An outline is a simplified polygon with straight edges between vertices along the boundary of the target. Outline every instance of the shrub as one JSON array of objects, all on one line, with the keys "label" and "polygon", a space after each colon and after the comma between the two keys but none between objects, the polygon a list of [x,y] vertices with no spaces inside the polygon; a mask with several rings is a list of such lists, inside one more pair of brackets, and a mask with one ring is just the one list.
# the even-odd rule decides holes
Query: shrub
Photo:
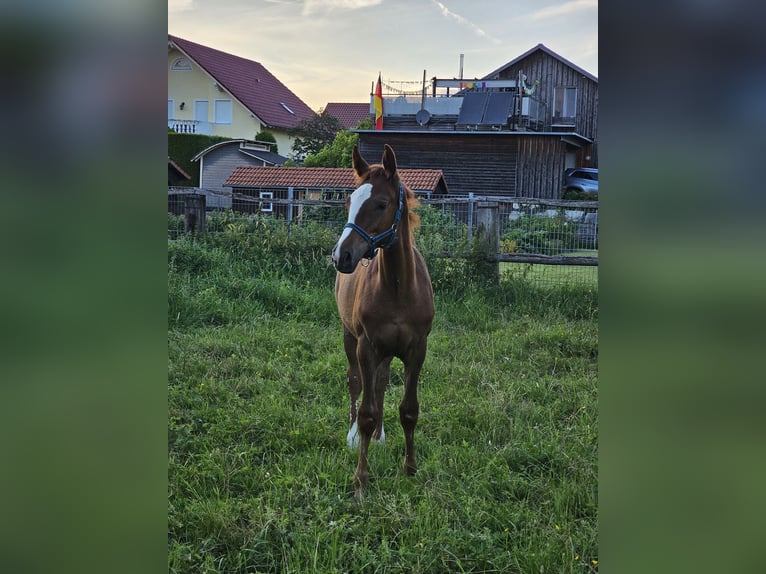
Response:
[{"label": "shrub", "polygon": [[594,193],[580,191],[570,188],[565,191],[561,199],[567,200],[584,201],[598,201],[598,194]]},{"label": "shrub", "polygon": [[559,209],[555,216],[525,214],[510,223],[509,230],[502,236],[502,241],[508,245],[514,245],[516,251],[524,253],[531,253],[549,255],[555,255],[576,247],[576,236],[578,224],[566,219],[563,209]]}]

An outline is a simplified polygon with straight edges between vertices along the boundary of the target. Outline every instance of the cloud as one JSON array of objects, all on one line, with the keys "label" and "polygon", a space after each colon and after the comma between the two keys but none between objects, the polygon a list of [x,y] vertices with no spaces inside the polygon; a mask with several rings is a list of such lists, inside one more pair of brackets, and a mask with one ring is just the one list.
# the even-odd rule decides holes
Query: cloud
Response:
[{"label": "cloud", "polygon": [[577,12],[598,9],[598,0],[572,0],[562,4],[546,7],[531,14],[527,17],[534,20],[542,20],[555,17],[569,15]]},{"label": "cloud", "polygon": [[369,7],[381,4],[383,0],[303,0],[303,15],[308,15],[313,13],[331,10],[338,8],[341,9],[352,10]]},{"label": "cloud", "polygon": [[468,27],[476,34],[481,37],[485,38],[496,44],[500,44],[502,42],[496,38],[495,38],[464,17],[451,11],[443,4],[437,0],[430,0],[436,6],[445,17],[453,19],[461,25]]},{"label": "cloud", "polygon": [[193,0],[168,0],[168,13],[172,13],[185,11],[189,10],[193,8]]}]

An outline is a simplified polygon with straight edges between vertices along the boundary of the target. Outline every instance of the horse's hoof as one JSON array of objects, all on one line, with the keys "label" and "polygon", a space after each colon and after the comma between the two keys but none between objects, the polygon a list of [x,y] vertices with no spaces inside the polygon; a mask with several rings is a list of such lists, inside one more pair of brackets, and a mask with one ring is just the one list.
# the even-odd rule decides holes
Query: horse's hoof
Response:
[{"label": "horse's hoof", "polygon": [[411,476],[415,475],[417,471],[417,467],[416,463],[409,463],[405,462],[403,466],[405,474],[409,476]]}]

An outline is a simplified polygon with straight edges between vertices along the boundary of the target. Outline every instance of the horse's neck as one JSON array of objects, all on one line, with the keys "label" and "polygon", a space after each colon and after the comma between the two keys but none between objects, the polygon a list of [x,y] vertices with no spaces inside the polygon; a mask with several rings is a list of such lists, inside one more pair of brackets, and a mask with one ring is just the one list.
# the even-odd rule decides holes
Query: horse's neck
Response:
[{"label": "horse's neck", "polygon": [[414,244],[410,233],[409,216],[406,212],[402,215],[401,223],[398,230],[398,240],[390,249],[381,249],[379,253],[380,258],[378,271],[382,283],[395,291],[399,292],[414,288],[416,270],[415,265]]}]

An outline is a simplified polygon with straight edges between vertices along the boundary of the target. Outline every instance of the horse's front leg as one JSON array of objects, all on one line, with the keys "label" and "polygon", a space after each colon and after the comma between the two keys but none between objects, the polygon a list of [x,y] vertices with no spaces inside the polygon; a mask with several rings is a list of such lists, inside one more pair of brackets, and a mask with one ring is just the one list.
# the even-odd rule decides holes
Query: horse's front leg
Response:
[{"label": "horse's front leg", "polygon": [[382,359],[366,337],[361,337],[358,342],[357,349],[357,358],[360,370],[363,390],[362,401],[357,414],[357,425],[360,437],[358,462],[355,472],[355,497],[360,500],[364,489],[367,485],[369,476],[367,459],[370,440],[382,415],[378,408],[375,391],[376,381],[376,373]]},{"label": "horse's front leg", "polygon": [[406,474],[415,475],[417,468],[414,446],[414,434],[419,416],[419,404],[417,398],[417,386],[420,372],[426,355],[427,341],[425,337],[420,342],[412,346],[409,354],[405,362],[405,385],[403,398],[399,406],[400,420],[405,436],[405,458],[403,467]]}]

